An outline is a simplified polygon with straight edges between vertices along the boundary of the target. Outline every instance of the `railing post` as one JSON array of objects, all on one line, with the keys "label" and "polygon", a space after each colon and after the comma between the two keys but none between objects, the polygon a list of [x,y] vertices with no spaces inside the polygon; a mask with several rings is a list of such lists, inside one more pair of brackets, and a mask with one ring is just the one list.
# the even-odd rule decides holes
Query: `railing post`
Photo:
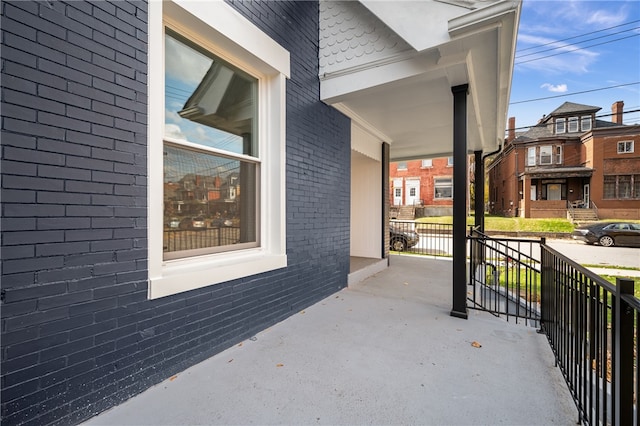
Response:
[{"label": "railing post", "polygon": [[622,295],[634,295],[634,281],[627,279],[616,278],[616,285],[614,335],[613,349],[614,365],[614,376],[613,397],[615,402],[614,415],[614,423],[621,425],[629,425],[633,423],[634,411],[633,402],[634,352],[634,321],[635,313],[631,306],[623,299]]}]

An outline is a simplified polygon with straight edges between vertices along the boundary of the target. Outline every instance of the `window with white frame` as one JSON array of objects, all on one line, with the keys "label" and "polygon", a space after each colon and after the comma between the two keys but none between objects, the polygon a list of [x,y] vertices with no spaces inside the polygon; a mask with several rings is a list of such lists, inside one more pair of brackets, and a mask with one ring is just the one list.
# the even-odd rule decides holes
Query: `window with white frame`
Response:
[{"label": "window with white frame", "polygon": [[617,153],[619,154],[632,153],[634,152],[634,141],[621,141],[617,143]]},{"label": "window with white frame", "polygon": [[289,72],[289,53],[224,2],[205,2],[177,3],[166,1],[149,3],[149,67],[151,71],[149,78],[149,298],[156,298],[287,266],[284,222],[285,85]]},{"label": "window with white frame", "polygon": [[434,199],[451,199],[453,196],[453,177],[435,177],[434,180]]},{"label": "window with white frame", "polygon": [[582,116],[581,119],[581,130],[583,131],[587,131],[591,130],[592,126],[592,123],[591,116],[587,115],[588,116]]},{"label": "window with white frame", "polygon": [[447,157],[447,166],[453,166],[454,162],[453,157]]},{"label": "window with white frame", "polygon": [[568,119],[568,132],[578,132],[579,130],[579,121],[578,117],[571,117],[569,118]]},{"label": "window with white frame", "polygon": [[536,164],[536,147],[528,147],[527,150],[527,166],[535,166]]},{"label": "window with white frame", "polygon": [[565,118],[556,118],[555,123],[555,132],[556,134],[565,133],[566,131],[566,122]]},{"label": "window with white frame", "polygon": [[424,159],[423,158],[421,167],[423,168],[427,168],[432,167],[432,159]]},{"label": "window with white frame", "polygon": [[540,148],[539,159],[539,164],[542,165],[548,165],[552,164],[553,147],[551,146],[541,146]]},{"label": "window with white frame", "polygon": [[397,163],[397,170],[407,170],[407,163],[406,161],[402,161]]},{"label": "window with white frame", "polygon": [[554,152],[555,156],[554,160],[555,164],[562,164],[563,160],[562,151],[562,146],[559,145],[554,147]]}]

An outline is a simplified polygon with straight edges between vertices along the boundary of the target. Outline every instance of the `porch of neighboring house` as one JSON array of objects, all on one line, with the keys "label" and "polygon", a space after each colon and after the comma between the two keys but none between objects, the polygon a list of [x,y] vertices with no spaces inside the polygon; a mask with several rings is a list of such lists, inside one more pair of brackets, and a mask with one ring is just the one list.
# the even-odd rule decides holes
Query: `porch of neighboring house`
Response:
[{"label": "porch of neighboring house", "polygon": [[[250,424],[576,424],[578,412],[560,371],[554,364],[554,357],[546,337],[534,328],[497,318],[487,312],[471,310],[468,321],[450,316],[452,260],[390,255],[388,268],[329,297],[249,339],[167,380],[124,403],[90,420],[90,425]],[[371,267],[371,260],[352,259],[352,266]]]}]

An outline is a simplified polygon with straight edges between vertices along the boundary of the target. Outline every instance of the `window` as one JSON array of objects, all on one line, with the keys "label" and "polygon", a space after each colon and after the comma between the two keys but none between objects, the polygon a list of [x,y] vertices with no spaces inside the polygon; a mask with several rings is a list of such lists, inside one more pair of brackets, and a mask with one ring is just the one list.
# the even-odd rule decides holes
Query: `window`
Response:
[{"label": "window", "polygon": [[432,159],[423,159],[422,162],[422,168],[427,168],[432,167]]},{"label": "window", "polygon": [[632,153],[634,152],[634,141],[621,141],[617,143],[617,153],[619,154]]},{"label": "window", "polygon": [[411,197],[415,197],[416,195],[416,189],[417,188],[413,187],[409,189],[409,196]]},{"label": "window", "polygon": [[407,170],[407,163],[405,162],[398,162],[397,165],[397,170]]},{"label": "window", "polygon": [[552,146],[541,146],[540,149],[540,153],[539,164],[542,165],[548,165],[552,164],[552,160],[553,148]]},{"label": "window", "polygon": [[[258,246],[258,171],[260,167],[257,133],[258,80],[239,70],[167,28],[165,36],[165,116],[164,153],[164,212],[163,251],[165,260]],[[183,67],[183,62],[191,65],[188,70]]]},{"label": "window", "polygon": [[451,199],[453,196],[453,177],[435,177],[434,180],[434,199]]},{"label": "window", "polygon": [[528,147],[527,150],[527,166],[535,166],[536,164],[536,147]]},{"label": "window", "polygon": [[285,87],[289,69],[289,53],[223,2],[186,2],[179,5],[171,1],[149,3],[149,129],[149,298],[156,298],[285,267],[286,259],[284,210],[285,176],[284,164],[286,100]]},{"label": "window", "polygon": [[454,163],[453,158],[454,157],[447,157],[447,166],[453,166]]},{"label": "window", "polygon": [[566,131],[565,123],[565,119],[563,118],[557,118],[555,121],[555,132],[556,134],[565,133]]},{"label": "window", "polygon": [[581,130],[583,131],[587,131],[591,130],[592,126],[591,116],[587,116],[582,116],[581,119]]},{"label": "window", "polygon": [[562,153],[562,146],[556,146],[554,147],[555,153],[555,160],[554,158],[555,164],[562,164],[563,160]]},{"label": "window", "polygon": [[402,192],[401,188],[396,188],[394,189],[395,193],[395,197],[400,197],[402,196]]},{"label": "window", "polygon": [[568,132],[578,132],[579,130],[579,124],[578,117],[570,117],[568,120]]},{"label": "window", "polygon": [[608,199],[640,199],[640,174],[633,175],[608,175],[604,176],[603,194],[603,198]]}]

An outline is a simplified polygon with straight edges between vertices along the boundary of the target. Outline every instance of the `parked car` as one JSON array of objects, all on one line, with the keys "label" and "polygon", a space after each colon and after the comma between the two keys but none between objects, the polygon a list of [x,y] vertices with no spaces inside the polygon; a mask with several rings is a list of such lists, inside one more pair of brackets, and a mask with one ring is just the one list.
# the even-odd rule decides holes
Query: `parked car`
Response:
[{"label": "parked car", "polygon": [[404,251],[414,246],[418,243],[419,239],[419,235],[415,230],[411,229],[407,229],[403,228],[401,224],[389,224],[390,240],[390,249],[394,251]]},{"label": "parked car", "polygon": [[180,224],[180,219],[178,218],[171,218],[168,223],[168,227],[171,228],[179,228]]},{"label": "parked car", "polygon": [[640,224],[624,222],[603,222],[594,224],[582,226],[575,229],[572,235],[573,239],[583,241],[589,244],[598,244],[605,247],[614,246],[631,246],[640,247]]},{"label": "parked car", "polygon": [[179,224],[179,228],[183,230],[197,230],[206,229],[207,227],[204,217],[197,216],[199,217],[188,217],[181,220]]}]

